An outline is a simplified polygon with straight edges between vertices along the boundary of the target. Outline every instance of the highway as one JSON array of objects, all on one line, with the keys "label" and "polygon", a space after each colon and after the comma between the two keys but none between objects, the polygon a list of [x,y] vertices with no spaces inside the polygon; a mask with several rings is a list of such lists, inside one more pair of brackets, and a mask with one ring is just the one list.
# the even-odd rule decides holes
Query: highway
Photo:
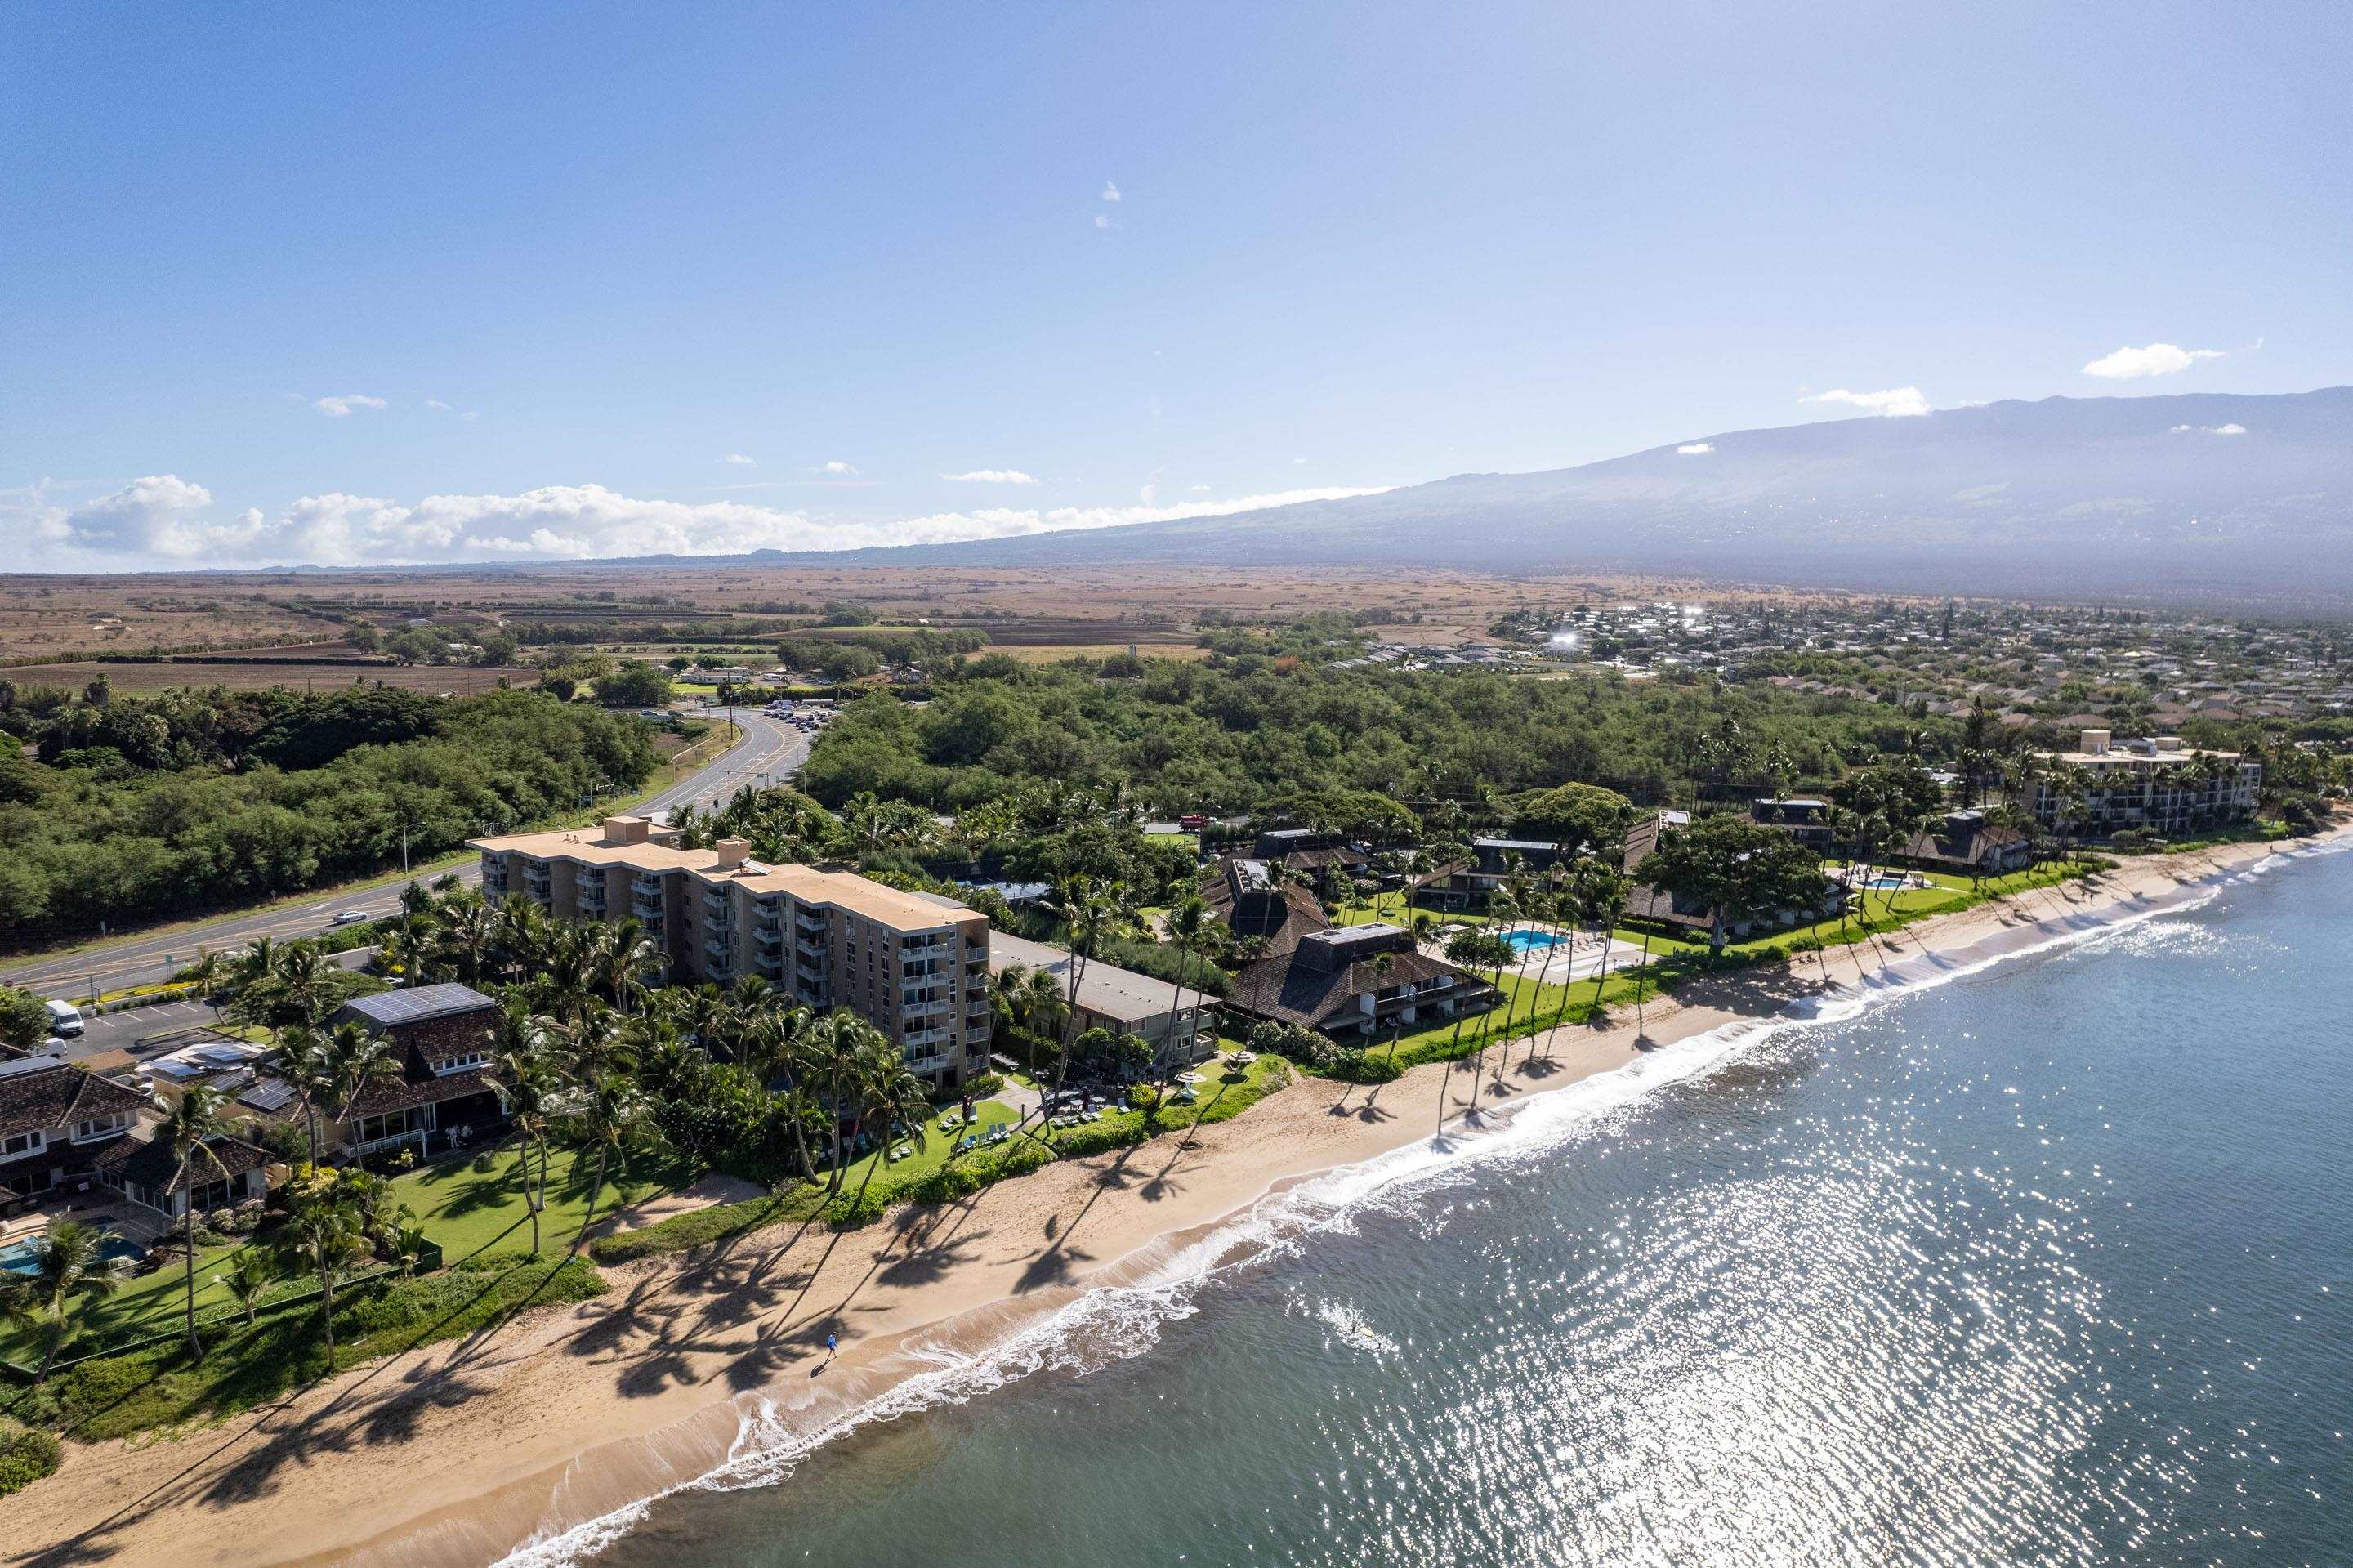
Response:
[{"label": "highway", "polygon": [[[262,936],[282,938],[311,935],[327,929],[333,914],[349,909],[377,916],[396,910],[402,883],[396,881],[361,892],[322,895],[316,903],[248,915],[230,915],[156,936],[132,936],[56,959],[32,958],[0,969],[0,980],[44,996],[78,1000],[92,993],[162,980],[205,950],[235,949]],[[714,719],[731,712],[743,728],[743,738],[702,768],[634,810],[642,814],[661,813],[690,802],[701,806],[722,801],[746,784],[787,782],[807,756],[811,735],[754,709],[712,711]],[[461,883],[479,883],[480,865],[470,861],[455,871]]]}]

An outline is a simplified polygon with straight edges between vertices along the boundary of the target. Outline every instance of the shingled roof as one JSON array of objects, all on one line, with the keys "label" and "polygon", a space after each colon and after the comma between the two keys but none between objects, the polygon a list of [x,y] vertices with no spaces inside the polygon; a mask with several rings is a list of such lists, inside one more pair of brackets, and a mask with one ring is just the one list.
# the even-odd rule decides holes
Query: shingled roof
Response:
[{"label": "shingled roof", "polygon": [[[133,1182],[154,1191],[179,1191],[184,1184],[182,1168],[168,1144],[151,1139],[123,1139],[107,1147],[94,1157],[92,1164],[111,1185]],[[216,1135],[205,1140],[214,1158],[192,1161],[194,1180],[198,1186],[226,1176],[231,1178],[265,1167],[272,1157],[262,1148],[233,1136]]]},{"label": "shingled roof", "polygon": [[150,1104],[145,1095],[55,1057],[35,1057],[0,1063],[0,1134],[14,1134],[42,1128],[69,1127],[76,1122],[135,1112]]},{"label": "shingled roof", "polygon": [[1412,950],[1388,951],[1386,971],[1373,957],[1325,969],[1303,961],[1295,951],[1244,966],[1236,975],[1228,1000],[1229,1006],[1259,1017],[1320,1029],[1338,1014],[1360,1012],[1357,997],[1387,989],[1450,975],[1485,991],[1485,982],[1453,966]]}]

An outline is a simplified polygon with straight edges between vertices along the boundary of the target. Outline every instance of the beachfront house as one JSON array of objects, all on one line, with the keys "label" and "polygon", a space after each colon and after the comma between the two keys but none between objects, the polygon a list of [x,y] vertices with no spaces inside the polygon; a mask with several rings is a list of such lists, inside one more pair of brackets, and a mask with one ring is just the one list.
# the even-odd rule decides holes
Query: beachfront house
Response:
[{"label": "beachfront house", "polygon": [[1752,821],[1785,832],[1803,842],[1826,853],[1832,848],[1834,836],[1828,800],[1810,797],[1791,797],[1754,800],[1749,806]]},{"label": "beachfront house", "polygon": [[1255,857],[1226,857],[1205,870],[1199,876],[1198,888],[1209,916],[1226,924],[1237,946],[1264,958],[1290,952],[1303,934],[1324,929],[1328,922],[1322,905],[1311,891],[1286,877],[1277,877],[1270,862]]},{"label": "beachfront house", "polygon": [[267,1194],[271,1155],[258,1145],[227,1134],[205,1139],[204,1149],[184,1165],[168,1145],[145,1138],[121,1139],[100,1152],[94,1162],[100,1181],[169,1222],[185,1216],[192,1203],[198,1215],[262,1199]]},{"label": "beachfront house", "polygon": [[1391,924],[1369,924],[1303,933],[1289,950],[1244,965],[1236,975],[1227,1002],[1229,1011],[1255,1020],[1292,1023],[1320,1031],[1342,1042],[1365,1043],[1491,1008],[1498,998],[1494,988],[1476,975],[1419,951],[1410,932]]},{"label": "beachfront house", "polygon": [[[1647,816],[1628,831],[1620,863],[1631,882],[1627,910],[1629,919],[1651,921],[1689,940],[1705,940],[1712,932],[1715,910],[1705,904],[1632,879],[1635,868],[1657,848],[1662,833],[1690,823],[1689,812],[1665,810]],[[1820,898],[1809,906],[1781,908],[1764,915],[1728,920],[1724,927],[1728,939],[1741,940],[1778,929],[1838,918],[1845,905],[1849,890],[1827,873],[1821,879]]]},{"label": "beachfront house", "polygon": [[2022,869],[2031,863],[2031,844],[2024,833],[1989,822],[1984,811],[1973,809],[1947,811],[1936,826],[1916,832],[1899,848],[1895,858],[1907,864],[1956,874],[1991,876]]},{"label": "beachfront house", "polygon": [[95,1075],[54,1054],[0,1060],[0,1196],[9,1201],[35,1198],[58,1190],[70,1192],[99,1181],[97,1159],[109,1146],[127,1139],[152,1102],[139,1090]]},{"label": "beachfront house", "polygon": [[[423,1156],[487,1139],[503,1126],[507,1116],[490,1060],[501,1011],[497,1001],[462,984],[446,983],[353,998],[332,1017],[331,1023],[354,1023],[385,1041],[399,1066],[396,1075],[365,1087],[343,1118],[322,1128],[323,1154],[354,1160],[410,1147]],[[279,1116],[298,1114],[291,1097],[273,1097]]]}]

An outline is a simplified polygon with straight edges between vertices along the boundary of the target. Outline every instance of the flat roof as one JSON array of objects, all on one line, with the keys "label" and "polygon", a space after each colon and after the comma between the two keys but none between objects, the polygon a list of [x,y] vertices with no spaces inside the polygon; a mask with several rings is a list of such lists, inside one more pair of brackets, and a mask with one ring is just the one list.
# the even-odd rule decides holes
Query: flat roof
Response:
[{"label": "flat roof", "polygon": [[[1139,1022],[1168,1014],[1178,1006],[1179,988],[1171,982],[1092,959],[1086,964],[1074,1001],[1080,1009],[1126,1022]],[[990,966],[995,973],[1015,965],[1053,973],[1068,987],[1074,957],[1066,949],[1004,933],[991,933]],[[1211,1000],[1187,987],[1187,1007],[1206,1007]]]},{"label": "flat roof", "polygon": [[853,873],[822,871],[804,865],[774,866],[748,860],[733,868],[721,868],[715,849],[683,850],[649,842],[610,844],[593,830],[494,836],[467,841],[477,851],[522,853],[537,859],[567,859],[591,865],[623,865],[652,872],[683,871],[709,885],[743,885],[759,895],[781,893],[805,903],[829,905],[895,929],[924,929],[984,918],[978,912],[953,903],[946,906]]}]

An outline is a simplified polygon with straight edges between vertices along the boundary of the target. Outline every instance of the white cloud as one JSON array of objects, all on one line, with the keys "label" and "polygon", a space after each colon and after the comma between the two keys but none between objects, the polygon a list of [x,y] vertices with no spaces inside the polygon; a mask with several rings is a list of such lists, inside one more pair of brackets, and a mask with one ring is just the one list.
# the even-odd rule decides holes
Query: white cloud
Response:
[{"label": "white cloud", "polygon": [[451,405],[438,399],[428,398],[425,400],[424,407],[429,409],[439,411],[450,411]]},{"label": "white cloud", "polygon": [[1889,417],[1924,416],[1931,411],[1930,405],[1919,388],[1909,386],[1872,392],[1859,392],[1840,388],[1801,397],[1800,402],[1852,406],[1870,414]]},{"label": "white cloud", "polygon": [[1039,509],[976,509],[890,520],[828,520],[741,501],[684,503],[628,497],[598,485],[551,486],[514,494],[431,495],[413,503],[338,493],[301,497],[272,518],[250,509],[223,522],[206,520],[214,498],[202,485],[161,474],[70,511],[47,506],[36,513],[36,533],[71,547],[70,567],[125,567],[195,560],[216,566],[381,565],[491,558],[561,559],[660,555],[725,555],[756,550],[847,550],[883,545],[939,544],[1235,513],[1307,501],[1374,493],[1377,489],[1337,487],[1285,491],[1217,502]]},{"label": "white cloud", "polygon": [[828,475],[848,477],[859,475],[860,470],[849,462],[839,460],[830,460],[813,471]]},{"label": "white cloud", "polygon": [[2236,436],[2247,433],[2246,428],[2242,425],[2232,422],[2211,428],[2211,433],[2221,436]]},{"label": "white cloud", "polygon": [[744,454],[730,452],[720,461],[732,465],[745,466],[756,466],[756,460]]},{"label": "white cloud", "polygon": [[250,510],[227,522],[210,521],[202,515],[215,500],[206,487],[170,474],[145,476],[119,491],[70,510],[51,512],[36,524],[42,535],[103,556],[128,556],[149,559],[183,560],[235,554],[251,546],[263,533],[261,514]]},{"label": "white cloud", "polygon": [[1113,181],[1107,180],[1099,198],[1104,202],[1116,203],[1124,200],[1123,194]]},{"label": "white cloud", "polygon": [[2169,343],[2153,343],[2141,348],[2124,346],[2083,366],[2083,373],[2097,377],[2120,380],[2174,375],[2183,372],[2200,361],[2226,356],[2224,351],[2207,349],[2186,350]]},{"label": "white cloud", "polygon": [[2247,434],[2247,427],[2232,422],[2216,426],[2195,426],[2189,424],[2178,424],[2170,429],[2170,433],[2202,433],[2228,437]]},{"label": "white cloud", "polygon": [[311,406],[327,418],[345,418],[358,408],[384,409],[388,407],[387,401],[381,397],[360,394],[322,397],[313,400]]},{"label": "white cloud", "polygon": [[1114,227],[1113,220],[1108,215],[1098,213],[1093,219],[1093,225],[1098,230],[1109,229]]},{"label": "white cloud", "polygon": [[947,481],[1001,484],[1033,485],[1039,482],[1035,477],[1024,471],[1007,469],[982,469],[959,473],[941,474],[941,478]]},{"label": "white cloud", "polygon": [[1675,450],[1678,455],[1704,455],[1714,452],[1715,449],[1709,443],[1703,441],[1679,445]]},{"label": "white cloud", "polygon": [[1206,483],[1200,483],[1188,486],[1188,492],[1192,493],[1207,493],[1213,488]]}]

